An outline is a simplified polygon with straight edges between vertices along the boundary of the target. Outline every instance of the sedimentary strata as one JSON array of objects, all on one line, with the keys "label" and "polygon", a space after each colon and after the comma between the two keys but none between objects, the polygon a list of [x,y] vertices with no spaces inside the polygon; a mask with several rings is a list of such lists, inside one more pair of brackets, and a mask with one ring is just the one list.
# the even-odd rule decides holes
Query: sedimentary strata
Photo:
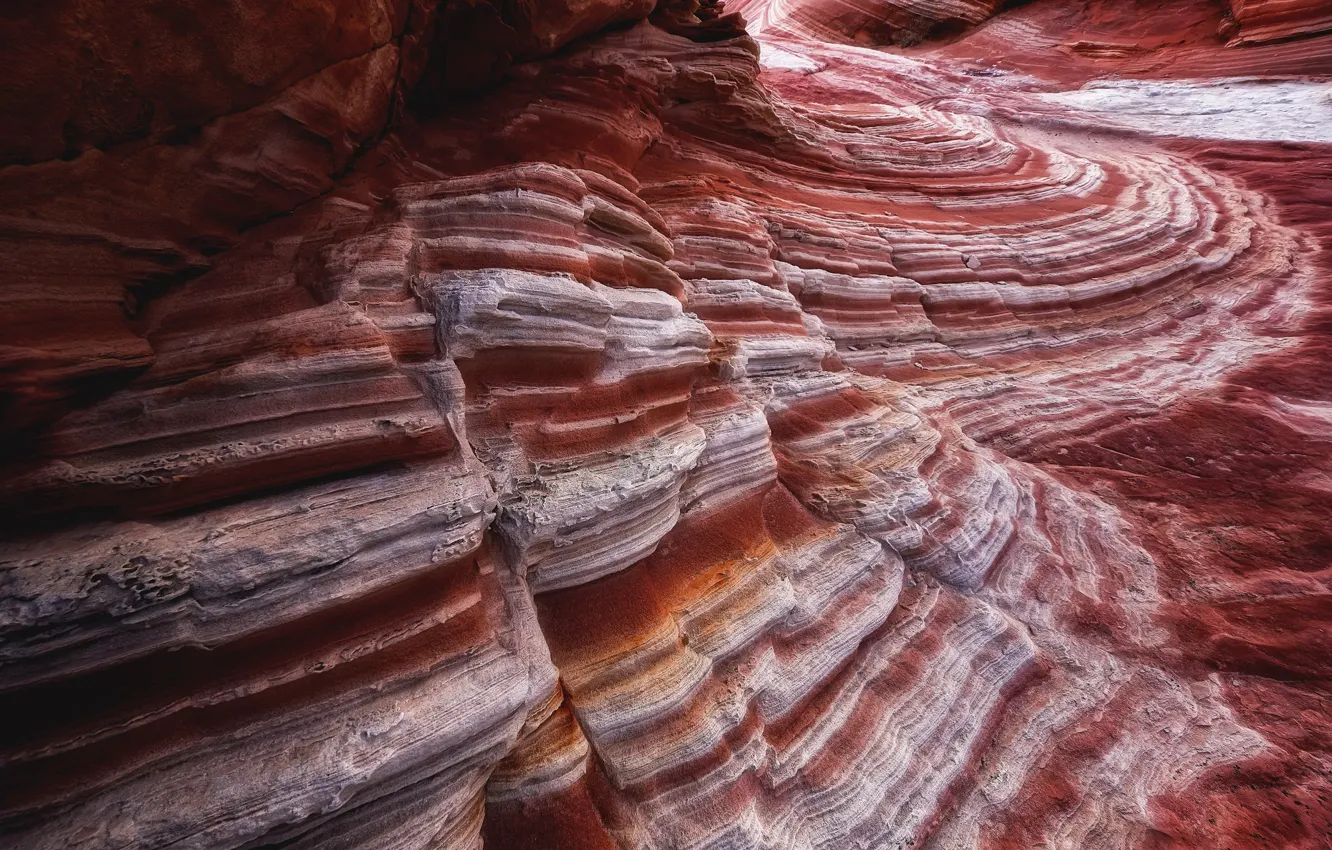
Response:
[{"label": "sedimentary strata", "polygon": [[1316,3],[1166,3],[1148,28],[1137,3],[740,2],[579,4],[347,3],[291,10],[260,25],[245,5],[110,13],[84,4],[35,8],[5,24],[9,43],[51,42],[5,111],[32,117],[3,132],[7,314],[0,349],[7,428],[0,555],[1,844],[18,848],[489,847],[796,848],[1323,847],[1332,835],[1328,573],[1332,431],[1326,382],[1330,139],[1321,120],[1332,42]]}]

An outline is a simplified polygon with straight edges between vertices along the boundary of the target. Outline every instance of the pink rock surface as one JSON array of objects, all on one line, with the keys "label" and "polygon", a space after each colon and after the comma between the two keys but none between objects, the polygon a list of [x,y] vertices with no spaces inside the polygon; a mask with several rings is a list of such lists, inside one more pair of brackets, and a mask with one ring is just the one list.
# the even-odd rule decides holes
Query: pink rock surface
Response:
[{"label": "pink rock surface", "polygon": [[1326,101],[1332,46],[1315,3],[986,3],[753,0],[738,4],[595,2],[296,5],[276,15],[241,4],[31,6],[5,19],[12,77],[0,194],[5,199],[3,540],[0,544],[0,844],[19,848],[1223,848],[1325,848],[1332,837],[1328,693],[1332,495],[1332,262],[1332,109]]}]

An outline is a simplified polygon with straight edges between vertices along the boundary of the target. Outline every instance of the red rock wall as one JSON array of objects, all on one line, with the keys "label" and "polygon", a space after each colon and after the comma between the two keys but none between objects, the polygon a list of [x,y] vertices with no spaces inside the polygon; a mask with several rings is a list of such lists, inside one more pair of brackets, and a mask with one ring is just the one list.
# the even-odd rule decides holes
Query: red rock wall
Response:
[{"label": "red rock wall", "polygon": [[[3,24],[16,66],[0,191],[6,201],[4,541],[0,546],[0,843],[18,848],[887,847],[970,848],[1325,847],[1331,834],[1327,646],[1332,463],[1327,380],[1332,123],[1325,97],[1328,35],[1239,47],[1219,4],[1170,2],[1149,22],[1137,2],[1021,5],[746,3],[743,19],[718,4],[465,3],[285,8],[34,5]],[[903,30],[955,39],[903,52]]]},{"label": "red rock wall", "polygon": [[909,47],[924,40],[945,38],[986,20],[1006,4],[1004,0],[835,0],[783,0],[776,2],[761,0],[742,0],[735,6],[750,19],[756,32],[766,29],[770,23],[798,30],[811,38],[822,40],[850,41],[863,44],[892,44]]},{"label": "red rock wall", "polygon": [[1237,25],[1234,43],[1242,45],[1282,40],[1332,31],[1332,6],[1321,0],[1231,0],[1231,13]]}]

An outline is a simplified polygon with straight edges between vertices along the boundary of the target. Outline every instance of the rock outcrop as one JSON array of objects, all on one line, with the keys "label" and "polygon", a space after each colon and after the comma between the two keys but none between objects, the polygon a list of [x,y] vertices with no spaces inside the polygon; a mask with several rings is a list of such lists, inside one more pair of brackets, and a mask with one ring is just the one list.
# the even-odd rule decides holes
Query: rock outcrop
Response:
[{"label": "rock outcrop", "polygon": [[279,14],[248,3],[108,6],[74,0],[18,10],[2,24],[12,82],[0,144],[5,243],[0,576],[0,844],[17,848],[1070,848],[1325,847],[1332,838],[1332,385],[1331,42],[1323,3],[940,2],[450,2],[298,4]]},{"label": "rock outcrop", "polygon": [[1231,11],[1237,30],[1232,43],[1242,45],[1276,41],[1332,31],[1332,10],[1326,4],[1312,0],[1231,0]]}]

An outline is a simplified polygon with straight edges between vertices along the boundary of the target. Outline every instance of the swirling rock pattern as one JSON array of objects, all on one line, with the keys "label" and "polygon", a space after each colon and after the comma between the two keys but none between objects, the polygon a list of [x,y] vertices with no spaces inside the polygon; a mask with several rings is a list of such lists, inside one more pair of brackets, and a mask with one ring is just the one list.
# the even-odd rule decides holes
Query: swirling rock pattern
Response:
[{"label": "swirling rock pattern", "polygon": [[[1322,115],[1332,50],[1318,3],[1165,3],[1150,28],[1135,4],[751,1],[737,5],[600,1],[575,4],[299,4],[247,43],[255,8],[204,3],[163,30],[150,3],[118,22],[88,3],[48,6],[11,19],[11,42],[59,29],[44,90],[6,108],[40,117],[5,133],[5,393],[9,442],[0,490],[7,525],[0,551],[0,843],[19,848],[1070,848],[1325,847],[1332,838],[1331,389],[1331,144]],[[135,46],[144,33],[171,47],[144,65]]]}]

